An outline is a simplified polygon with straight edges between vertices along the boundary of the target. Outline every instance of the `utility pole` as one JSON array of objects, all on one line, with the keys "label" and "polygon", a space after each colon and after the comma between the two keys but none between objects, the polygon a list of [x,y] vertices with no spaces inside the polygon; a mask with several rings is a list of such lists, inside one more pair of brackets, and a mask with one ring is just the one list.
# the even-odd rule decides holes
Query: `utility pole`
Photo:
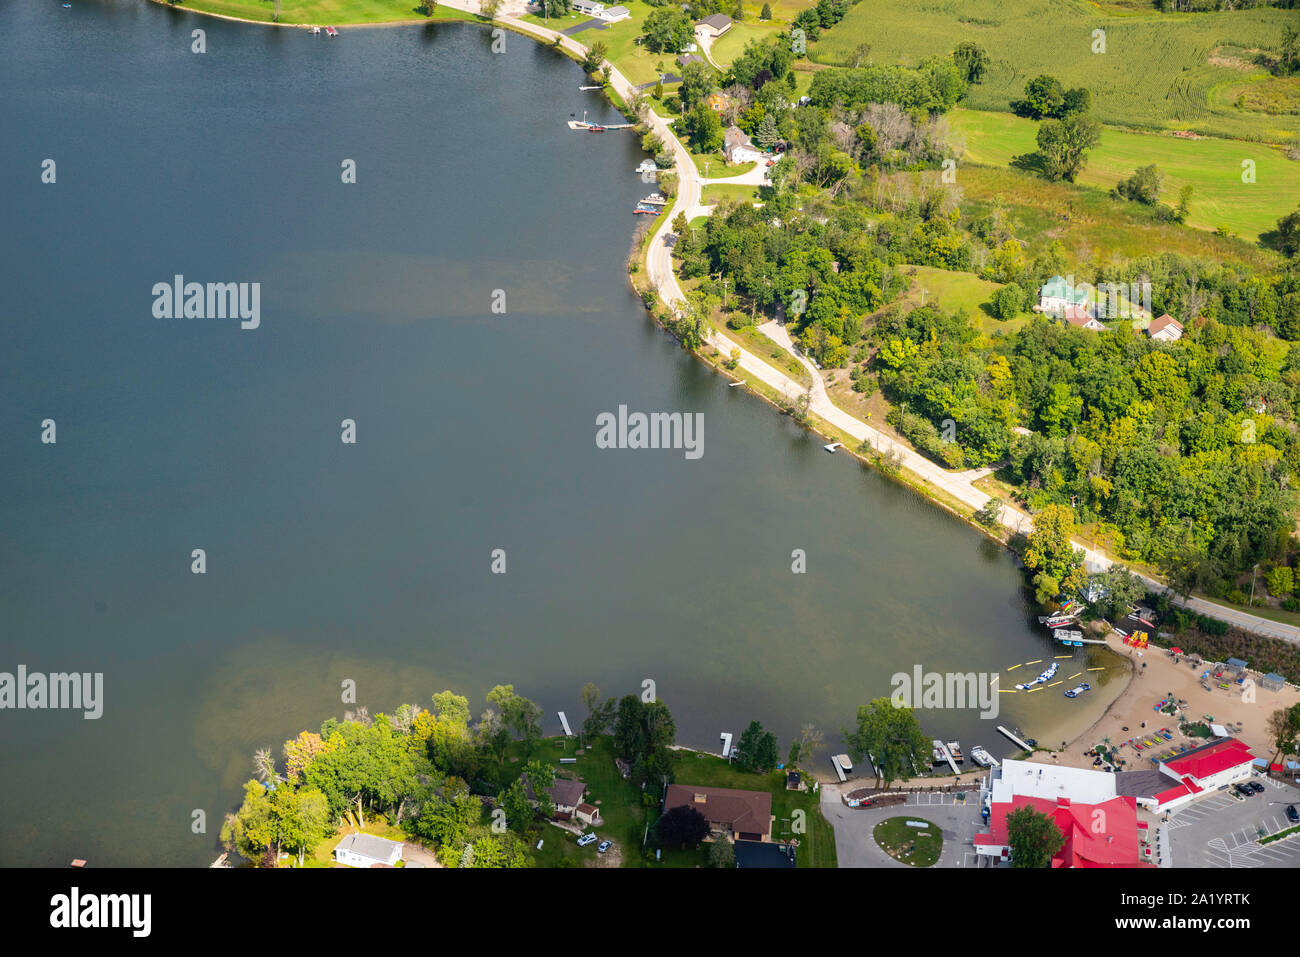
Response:
[{"label": "utility pole", "polygon": [[727,302],[727,290],[728,280],[724,277],[722,281],[724,288],[724,308],[726,308]]},{"label": "utility pole", "polygon": [[1256,563],[1253,568],[1252,573],[1252,585],[1249,605],[1253,608],[1253,598],[1255,591],[1255,583],[1258,567],[1258,563]]}]

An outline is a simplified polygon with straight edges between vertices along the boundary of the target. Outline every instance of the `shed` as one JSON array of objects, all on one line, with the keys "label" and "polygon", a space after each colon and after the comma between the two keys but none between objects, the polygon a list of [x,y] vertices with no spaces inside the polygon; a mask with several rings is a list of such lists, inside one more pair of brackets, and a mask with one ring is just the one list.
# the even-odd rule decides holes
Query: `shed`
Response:
[{"label": "shed", "polygon": [[1285,680],[1281,675],[1271,672],[1262,677],[1259,682],[1260,686],[1269,691],[1282,691],[1285,685]]},{"label": "shed", "polygon": [[1233,657],[1227,659],[1226,665],[1228,669],[1239,675],[1243,674],[1246,670],[1248,666],[1244,660]]}]

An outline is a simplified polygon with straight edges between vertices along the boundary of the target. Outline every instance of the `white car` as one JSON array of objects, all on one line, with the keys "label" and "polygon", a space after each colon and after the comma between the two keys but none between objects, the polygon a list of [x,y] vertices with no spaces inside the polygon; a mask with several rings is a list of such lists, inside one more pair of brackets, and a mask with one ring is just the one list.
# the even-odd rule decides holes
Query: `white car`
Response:
[{"label": "white car", "polygon": [[588,833],[578,838],[577,843],[578,846],[583,847],[588,846],[597,840],[597,836],[593,833]]},{"label": "white car", "polygon": [[603,840],[598,846],[596,851],[600,854],[605,854],[612,845],[612,841],[608,840]]}]

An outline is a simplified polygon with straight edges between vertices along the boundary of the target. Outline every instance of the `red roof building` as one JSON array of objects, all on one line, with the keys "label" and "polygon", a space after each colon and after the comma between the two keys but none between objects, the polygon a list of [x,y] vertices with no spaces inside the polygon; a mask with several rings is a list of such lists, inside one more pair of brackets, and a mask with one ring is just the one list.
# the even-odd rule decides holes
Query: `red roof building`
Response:
[{"label": "red roof building", "polygon": [[1247,745],[1235,738],[1226,737],[1183,753],[1158,765],[1159,770],[1178,783],[1154,796],[1156,813],[1170,810],[1190,801],[1199,794],[1226,786],[1249,777],[1252,770],[1254,757]]},{"label": "red roof building", "polygon": [[977,853],[1009,859],[1010,850],[1006,818],[1010,812],[1027,805],[1051,817],[1065,839],[1062,848],[1050,861],[1053,868],[1106,868],[1155,866],[1147,860],[1139,842],[1140,826],[1136,819],[1137,803],[1133,796],[1119,796],[1098,804],[1073,803],[1067,798],[1050,799],[1016,795],[1011,801],[992,803],[990,810],[990,834],[976,834],[973,839]]}]

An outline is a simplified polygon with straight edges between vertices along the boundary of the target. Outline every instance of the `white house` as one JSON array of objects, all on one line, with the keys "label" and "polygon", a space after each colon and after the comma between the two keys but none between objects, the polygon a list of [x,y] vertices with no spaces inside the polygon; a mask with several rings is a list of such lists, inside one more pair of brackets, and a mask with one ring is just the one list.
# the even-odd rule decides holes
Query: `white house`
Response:
[{"label": "white house", "polygon": [[363,834],[352,834],[343,838],[334,850],[334,857],[338,863],[352,867],[394,867],[400,859],[404,844],[373,835]]},{"label": "white house", "polygon": [[605,9],[604,4],[595,0],[573,0],[571,6],[576,12],[585,14],[589,16],[596,17],[600,15]]},{"label": "white house", "polygon": [[1164,314],[1157,318],[1152,320],[1147,329],[1149,337],[1154,340],[1165,341],[1175,341],[1181,338],[1185,328],[1168,314]]},{"label": "white house", "polygon": [[750,162],[758,162],[762,160],[763,154],[753,144],[745,133],[738,127],[733,125],[727,129],[724,135],[724,154],[729,162],[735,164]]},{"label": "white house", "polygon": [[1061,317],[1067,324],[1080,328],[1095,331],[1105,331],[1106,327],[1092,315],[1091,311],[1086,305],[1072,304],[1065,307]]},{"label": "white house", "polygon": [[1058,274],[1048,280],[1040,290],[1039,311],[1059,317],[1064,316],[1067,308],[1073,306],[1086,308],[1091,315],[1086,286],[1076,286],[1070,281]]},{"label": "white house", "polygon": [[596,15],[601,19],[611,23],[630,18],[631,14],[627,7],[619,5],[603,9],[605,10]]},{"label": "white house", "polygon": [[1159,771],[1174,782],[1173,786],[1153,796],[1152,800],[1139,802],[1153,805],[1152,810],[1159,813],[1188,804],[1198,796],[1249,778],[1252,771],[1254,757],[1247,744],[1228,736],[1183,753],[1172,759],[1158,764]]}]

